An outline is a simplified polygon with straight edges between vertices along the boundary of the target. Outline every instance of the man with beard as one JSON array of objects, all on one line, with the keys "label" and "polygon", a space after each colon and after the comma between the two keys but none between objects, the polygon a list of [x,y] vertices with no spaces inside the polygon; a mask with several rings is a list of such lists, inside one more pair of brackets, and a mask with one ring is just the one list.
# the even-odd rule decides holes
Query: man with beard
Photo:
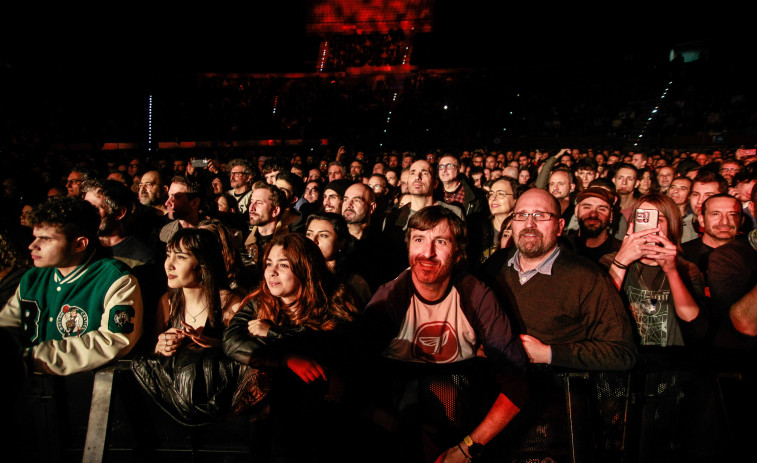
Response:
[{"label": "man with beard", "polygon": [[593,261],[598,263],[603,255],[619,251],[622,242],[610,234],[609,227],[613,217],[612,210],[614,202],[614,195],[609,191],[600,187],[589,187],[578,194],[575,212],[578,224],[578,230],[569,232],[566,237],[575,252],[588,258]]},{"label": "man with beard", "polygon": [[560,206],[553,196],[541,189],[531,189],[522,194],[516,203],[513,214],[512,231],[516,248],[498,250],[484,265],[484,273],[490,280],[490,286],[497,289],[517,314],[522,341],[531,362],[587,370],[625,370],[634,366],[637,351],[632,336],[631,324],[618,292],[605,271],[587,259],[557,245],[557,238],[561,235],[564,223],[560,216]]},{"label": "man with beard", "polygon": [[287,198],[285,193],[276,186],[263,181],[258,181],[253,186],[249,208],[251,230],[244,243],[249,261],[244,262],[257,269],[258,273],[255,278],[261,277],[264,264],[262,260],[265,251],[265,247],[275,236],[291,232],[288,225],[283,222],[284,212],[287,207]]},{"label": "man with beard", "polygon": [[445,203],[457,205],[462,208],[467,218],[472,214],[484,211],[486,208],[486,201],[484,196],[480,190],[472,188],[465,176],[460,173],[460,162],[455,156],[445,155],[440,158],[438,165],[438,175],[440,182],[440,187],[437,188],[437,196],[441,198]]},{"label": "man with beard", "polygon": [[200,186],[196,181],[183,176],[175,176],[172,181],[168,191],[168,198],[165,203],[168,217],[173,220],[168,223],[161,229],[159,237],[161,241],[168,242],[175,233],[177,231],[182,228],[195,228],[199,222],[199,210],[201,205]]},{"label": "man with beard", "polygon": [[165,202],[168,191],[168,186],[164,185],[158,171],[149,171],[144,173],[140,180],[138,196],[140,203],[144,206],[149,206],[154,208],[162,214],[166,214]]},{"label": "man with beard", "polygon": [[458,217],[463,218],[463,214],[460,207],[435,200],[433,194],[438,182],[433,166],[425,160],[419,160],[412,163],[408,171],[407,188],[410,195],[410,202],[399,208],[393,210],[387,216],[384,222],[384,231],[390,234],[397,241],[402,241],[410,218],[413,214],[427,206],[438,205],[452,210]]},{"label": "man with beard", "polygon": [[81,186],[84,181],[95,177],[95,173],[90,170],[78,167],[74,167],[71,171],[67,178],[66,183],[67,195],[71,197],[81,197]]},{"label": "man with beard", "polygon": [[[396,277],[405,267],[404,256],[399,254],[397,245],[392,247],[379,228],[372,224],[372,214],[376,208],[374,192],[369,186],[361,183],[355,183],[345,190],[341,213],[348,225],[349,232],[355,240],[355,245],[350,257],[354,271],[365,279],[369,285],[371,292],[375,292],[379,286]],[[378,261],[382,265],[376,265]]]},{"label": "man with beard", "polygon": [[[367,378],[365,396],[383,405],[381,398],[394,394],[386,403],[405,403],[401,410],[383,408],[399,421],[398,432],[380,445],[368,445],[380,453],[374,461],[464,461],[479,456],[487,443],[504,429],[525,403],[525,385],[521,371],[527,360],[522,346],[514,336],[508,319],[491,290],[471,275],[460,271],[459,265],[464,259],[466,240],[464,223],[454,212],[438,206],[422,208],[410,218],[406,235],[410,267],[393,280],[380,288],[368,305],[354,334],[361,364],[370,359],[368,371],[377,377]],[[443,388],[456,375],[464,375],[474,386],[454,386],[460,399],[452,403],[439,403],[421,389],[430,374]],[[490,398],[474,397],[473,388],[494,382],[497,388]],[[443,426],[433,411],[443,405],[454,418],[454,424],[442,413]],[[474,414],[473,404],[481,407],[482,414]],[[362,433],[365,439],[373,438],[377,433]],[[482,346],[486,357],[476,355]],[[472,371],[493,373],[471,375]],[[491,446],[484,453],[495,451]]]},{"label": "man with beard", "polygon": [[97,208],[101,220],[98,235],[100,243],[107,255],[123,262],[133,269],[138,266],[148,264],[157,264],[159,260],[155,252],[137,237],[128,233],[124,224],[131,214],[133,207],[132,193],[126,186],[117,181],[107,180],[102,183],[96,180],[87,180],[82,185],[82,191],[85,200]]},{"label": "man with beard", "polygon": [[345,191],[350,186],[351,181],[344,179],[341,179],[333,181],[326,184],[323,190],[323,211],[340,214],[342,210],[342,204]]},{"label": "man with beard", "polygon": [[347,222],[350,234],[358,241],[362,239],[365,232],[369,227],[372,213],[375,211],[376,205],[374,191],[368,186],[361,183],[355,183],[346,189],[343,197],[341,213]]},{"label": "man with beard", "polygon": [[[163,266],[164,245],[159,254],[154,244],[149,245],[139,237],[129,232],[125,224],[131,219],[134,203],[132,192],[120,182],[112,181],[100,182],[96,180],[87,180],[81,185],[85,200],[97,208],[100,218],[100,225],[98,235],[103,255],[114,258],[128,265],[139,283],[145,308],[144,329],[149,333],[154,332],[154,309],[166,289],[166,276]],[[147,337],[139,342],[138,350],[155,347],[149,345],[151,337]]]},{"label": "man with beard", "polygon": [[246,214],[250,200],[250,192],[251,194],[250,182],[252,178],[252,167],[250,163],[243,159],[232,159],[228,164],[231,189],[227,193],[231,194],[236,199],[238,206],[239,214]]}]

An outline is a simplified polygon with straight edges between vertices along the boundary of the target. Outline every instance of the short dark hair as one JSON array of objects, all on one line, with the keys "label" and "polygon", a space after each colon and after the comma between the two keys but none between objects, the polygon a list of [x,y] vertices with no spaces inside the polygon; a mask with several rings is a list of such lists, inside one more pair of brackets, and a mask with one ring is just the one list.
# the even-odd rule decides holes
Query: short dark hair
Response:
[{"label": "short dark hair", "polygon": [[695,177],[692,183],[692,187],[696,183],[718,183],[718,193],[726,193],[728,190],[728,183],[726,179],[718,173],[714,171],[706,169],[701,169]]},{"label": "short dark hair", "polygon": [[575,163],[573,167],[573,171],[575,172],[579,170],[588,170],[593,172],[597,172],[598,168],[598,164],[595,159],[589,157],[585,157],[580,159]]},{"label": "short dark hair", "polygon": [[610,180],[606,178],[602,177],[598,177],[589,183],[588,187],[602,187],[608,189],[614,193],[615,193],[617,189],[614,183]]},{"label": "short dark hair", "polygon": [[467,230],[465,225],[461,219],[450,209],[440,206],[427,206],[410,217],[408,224],[405,239],[408,244],[413,230],[424,231],[432,229],[442,221],[446,221],[454,239],[458,255],[464,260],[465,256],[465,250],[467,246]]},{"label": "short dark hair", "polygon": [[743,217],[743,210],[741,206],[741,202],[738,199],[731,195],[726,193],[718,193],[707,198],[702,204],[701,210],[701,214],[703,217],[706,213],[706,206],[708,201],[713,198],[729,198],[735,201],[739,206],[739,211],[740,217]]},{"label": "short dark hair", "polygon": [[285,181],[291,185],[293,195],[298,198],[301,198],[304,192],[305,185],[301,177],[289,171],[285,171],[281,170],[276,176],[276,180],[281,180]]},{"label": "short dark hair", "polygon": [[187,193],[191,198],[198,197],[201,192],[201,187],[200,183],[186,176],[178,175],[171,178],[171,183],[176,183],[180,184],[185,185],[187,189]]},{"label": "short dark hair", "polygon": [[97,208],[80,197],[63,197],[55,196],[40,204],[32,212],[30,222],[35,227],[43,224],[54,227],[61,233],[65,235],[68,242],[72,242],[77,238],[82,236],[89,239],[89,247],[99,242],[97,235],[101,220]]},{"label": "short dark hair", "polygon": [[637,167],[632,164],[628,163],[619,162],[612,165],[611,179],[616,176],[620,169],[628,169],[633,170],[636,176],[636,180],[640,179],[639,178],[639,173]]},{"label": "short dark hair", "polygon": [[261,174],[267,174],[276,171],[284,171],[289,169],[292,164],[278,156],[273,158],[266,161],[263,165]]}]

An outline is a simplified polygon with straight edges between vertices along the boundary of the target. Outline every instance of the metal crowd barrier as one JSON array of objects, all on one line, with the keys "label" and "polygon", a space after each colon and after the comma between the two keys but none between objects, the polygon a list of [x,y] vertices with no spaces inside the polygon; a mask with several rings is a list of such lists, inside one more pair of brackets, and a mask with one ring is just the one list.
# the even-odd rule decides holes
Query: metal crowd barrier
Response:
[{"label": "metal crowd barrier", "polygon": [[[592,462],[716,461],[753,459],[750,441],[757,429],[757,391],[753,364],[730,367],[716,360],[704,366],[674,368],[640,367],[628,372],[590,372],[560,371],[550,368],[535,368],[530,371],[531,403],[491,445],[506,449],[507,461],[526,462],[555,461]],[[250,416],[237,416],[225,422],[199,427],[185,427],[175,422],[142,396],[126,361],[120,361],[95,371],[64,378],[39,375],[29,378],[24,398],[17,403],[18,435],[11,435],[19,452],[34,461],[83,461],[87,463],[105,461],[185,461],[202,457],[202,461],[255,461],[255,418]]]}]

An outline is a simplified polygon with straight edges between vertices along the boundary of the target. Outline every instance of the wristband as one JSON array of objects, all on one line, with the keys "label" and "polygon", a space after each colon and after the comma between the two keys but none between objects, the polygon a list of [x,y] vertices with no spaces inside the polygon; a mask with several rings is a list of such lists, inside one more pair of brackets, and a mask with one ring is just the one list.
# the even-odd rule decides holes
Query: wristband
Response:
[{"label": "wristband", "polygon": [[468,453],[471,459],[475,458],[480,456],[483,450],[483,445],[474,442],[470,436],[471,435],[466,435],[463,440],[468,447]]},{"label": "wristband", "polygon": [[464,456],[465,457],[467,462],[472,462],[472,459],[465,451],[461,446],[459,442],[457,445],[461,452]]},{"label": "wristband", "polygon": [[612,263],[619,268],[625,270],[629,267],[628,266],[621,264],[617,259],[613,259],[613,261]]}]

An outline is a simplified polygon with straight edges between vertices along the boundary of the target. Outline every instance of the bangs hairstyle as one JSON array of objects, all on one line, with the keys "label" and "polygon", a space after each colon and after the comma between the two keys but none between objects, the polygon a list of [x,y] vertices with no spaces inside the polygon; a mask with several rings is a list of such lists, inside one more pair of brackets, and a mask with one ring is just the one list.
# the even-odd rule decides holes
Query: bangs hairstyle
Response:
[{"label": "bangs hairstyle", "polygon": [[345,291],[344,286],[338,284],[335,277],[328,268],[320,248],[311,240],[300,234],[287,234],[273,238],[266,248],[263,259],[266,263],[274,246],[282,246],[282,251],[289,262],[290,269],[300,285],[297,301],[294,305],[295,310],[284,304],[281,299],[272,295],[264,277],[258,289],[244,300],[242,306],[252,299],[257,299],[257,318],[282,326],[304,326],[312,329],[325,331],[335,329],[339,322],[352,320],[356,312],[356,308]]},{"label": "bangs hairstyle", "polygon": [[667,196],[661,193],[652,193],[642,196],[636,200],[632,210],[631,218],[635,219],[637,211],[642,203],[646,202],[651,204],[660,211],[660,212],[666,219],[668,224],[666,232],[667,238],[675,245],[679,252],[682,252],[681,243],[681,239],[683,228],[682,217],[680,211],[674,201]]},{"label": "bangs hairstyle", "polygon": [[[192,254],[198,262],[197,272],[203,296],[210,309],[208,317],[210,326],[219,326],[222,321],[222,306],[220,296],[220,289],[229,290],[229,282],[221,248],[218,237],[211,230],[199,228],[186,228],[178,230],[166,244],[166,249],[176,252],[187,252]],[[184,319],[184,312],[185,302],[182,288],[169,289],[169,297],[171,304],[171,313],[169,319],[170,326],[179,327]]]},{"label": "bangs hairstyle", "polygon": [[459,261],[464,261],[466,256],[465,252],[467,244],[467,233],[465,225],[459,217],[449,209],[439,206],[427,206],[416,213],[409,220],[405,237],[405,241],[409,244],[412,230],[425,231],[435,228],[441,221],[446,221],[455,241],[456,253],[460,258]]}]

